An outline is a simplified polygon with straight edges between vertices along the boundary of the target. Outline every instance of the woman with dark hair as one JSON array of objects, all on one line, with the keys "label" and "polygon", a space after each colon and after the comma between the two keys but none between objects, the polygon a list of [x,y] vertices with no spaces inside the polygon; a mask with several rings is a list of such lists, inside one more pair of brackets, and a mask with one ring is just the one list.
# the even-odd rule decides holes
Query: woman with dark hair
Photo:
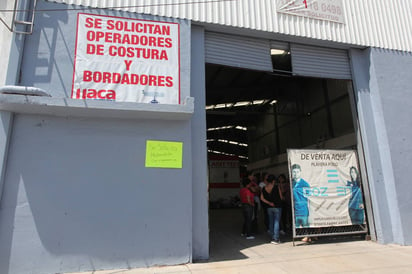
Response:
[{"label": "woman with dark hair", "polygon": [[290,232],[290,231],[292,224],[292,219],[291,198],[290,185],[288,182],[285,175],[281,173],[278,177],[278,181],[280,188],[281,192],[282,208],[282,212],[280,229],[280,234],[285,234],[285,232]]},{"label": "woman with dark hair", "polygon": [[350,166],[350,181],[347,182],[347,186],[351,186],[351,196],[349,200],[348,206],[349,214],[351,221],[353,225],[360,224],[364,224],[364,207],[361,188],[359,176],[359,172],[358,172],[357,168],[352,166],[351,168]]},{"label": "woman with dark hair", "polygon": [[261,196],[261,201],[266,203],[268,216],[269,220],[269,230],[272,236],[272,240],[271,243],[276,244],[280,243],[280,237],[279,233],[280,227],[280,222],[282,211],[280,193],[280,186],[276,183],[275,176],[271,174],[267,179],[267,185],[262,189]]}]

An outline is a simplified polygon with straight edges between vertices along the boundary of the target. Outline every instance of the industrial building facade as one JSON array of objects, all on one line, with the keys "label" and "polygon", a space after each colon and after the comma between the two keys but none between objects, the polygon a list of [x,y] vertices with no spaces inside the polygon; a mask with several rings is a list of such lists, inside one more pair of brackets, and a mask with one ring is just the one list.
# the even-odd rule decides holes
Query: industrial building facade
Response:
[{"label": "industrial building facade", "polygon": [[[256,145],[249,144],[248,170],[272,170],[277,173],[286,171],[285,149],[306,147],[351,148],[357,151],[362,178],[369,233],[372,239],[382,244],[412,245],[411,187],[408,168],[412,162],[412,132],[410,128],[412,113],[412,35],[412,1],[333,0],[305,1],[274,0],[146,1],[86,1],[7,0],[0,3],[0,54],[3,65],[0,71],[0,164],[0,273],[52,273],[179,264],[209,258],[209,195],[220,195],[208,186],[208,152],[216,151],[208,141],[208,124],[217,123],[219,119],[208,118],[208,111],[219,110],[219,105],[252,100],[259,92],[268,97],[266,81],[271,81],[270,89],[277,90],[270,99],[279,101],[287,111],[292,101],[306,104],[301,115],[285,122],[284,130],[276,123],[276,139],[264,140],[265,134],[258,134],[262,126],[255,124]],[[81,58],[80,51],[84,50],[86,57],[94,55],[104,60],[106,56],[98,44],[130,44],[129,38],[89,31],[88,27],[100,28],[101,18],[109,28],[135,34],[143,31],[167,38],[140,40],[134,44],[151,44],[150,52],[118,46],[109,53],[113,66],[126,67],[120,79],[116,71],[99,74],[100,62]],[[101,84],[120,83],[135,88],[140,100],[118,92],[114,98],[110,88],[91,87],[85,90],[76,86],[76,68],[84,67],[83,78]],[[140,70],[151,59],[155,69],[148,68],[147,77],[125,76],[137,58]],[[148,156],[152,142],[160,149],[166,147],[169,159],[157,162]],[[250,76],[256,88],[241,92],[233,87],[240,87]],[[162,88],[174,87],[171,99],[161,94]],[[239,75],[232,81],[220,75],[224,72]],[[171,70],[156,65],[162,61],[170,61]],[[279,50],[287,60],[285,66],[276,55]],[[326,100],[325,107],[319,107],[318,95]],[[79,21],[86,27],[82,37]],[[91,45],[82,49],[81,39]],[[311,129],[316,129],[320,133],[310,135]],[[262,155],[250,156],[261,149]],[[230,91],[231,102],[224,96]],[[126,59],[118,64],[118,56]],[[291,97],[292,91],[300,94]]]}]

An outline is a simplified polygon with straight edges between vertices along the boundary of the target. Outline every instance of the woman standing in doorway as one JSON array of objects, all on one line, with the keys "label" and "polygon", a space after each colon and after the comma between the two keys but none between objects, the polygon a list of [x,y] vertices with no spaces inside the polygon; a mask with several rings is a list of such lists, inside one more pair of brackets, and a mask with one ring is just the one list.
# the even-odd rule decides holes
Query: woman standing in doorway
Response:
[{"label": "woman standing in doorway", "polygon": [[261,196],[261,200],[266,204],[267,208],[267,212],[269,220],[269,230],[271,234],[272,238],[271,243],[276,244],[280,243],[279,230],[281,216],[282,212],[282,208],[280,192],[280,187],[276,182],[275,175],[269,174],[267,180],[267,184],[262,190]]},{"label": "woman standing in doorway", "polygon": [[[280,233],[283,234],[291,231],[292,223],[292,215],[291,198],[290,185],[286,178],[285,174],[280,174],[278,177],[278,181],[281,192],[282,206],[282,213],[281,220]],[[284,233],[282,233],[282,229],[283,231]]]}]

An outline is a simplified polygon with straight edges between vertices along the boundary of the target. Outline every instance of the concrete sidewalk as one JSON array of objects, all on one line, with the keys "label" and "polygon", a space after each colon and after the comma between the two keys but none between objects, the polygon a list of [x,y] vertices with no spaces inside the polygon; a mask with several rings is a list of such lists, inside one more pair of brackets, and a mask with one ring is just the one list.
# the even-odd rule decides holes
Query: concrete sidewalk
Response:
[{"label": "concrete sidewalk", "polygon": [[128,274],[163,273],[246,273],[358,273],[412,273],[412,247],[406,247],[391,245],[382,245],[369,241],[349,241],[351,242],[317,244],[315,243],[303,246],[298,245],[294,247],[290,242],[277,245],[268,243],[256,245],[245,244],[244,248],[239,250],[237,255],[243,258],[231,259],[225,259],[225,257],[231,257],[231,254],[220,254],[223,256],[222,260],[218,260],[217,256],[212,260],[208,262],[185,264],[187,265],[145,268],[128,270],[117,270],[84,272],[90,274]]},{"label": "concrete sidewalk", "polygon": [[222,220],[231,220],[235,218],[228,218],[223,214],[237,214],[232,212],[221,210],[210,215],[211,230],[210,235],[210,259],[206,262],[200,262],[174,266],[157,267],[134,269],[123,269],[100,271],[85,272],[81,274],[130,274],[153,273],[236,273],[274,273],[278,274],[285,273],[396,273],[412,273],[412,246],[383,245],[370,241],[363,240],[364,236],[326,237],[320,239],[309,244],[296,241],[295,246],[289,237],[283,237],[284,242],[278,245],[270,244],[268,234],[262,232],[256,235],[256,239],[248,240],[240,236],[239,224],[229,223]]}]

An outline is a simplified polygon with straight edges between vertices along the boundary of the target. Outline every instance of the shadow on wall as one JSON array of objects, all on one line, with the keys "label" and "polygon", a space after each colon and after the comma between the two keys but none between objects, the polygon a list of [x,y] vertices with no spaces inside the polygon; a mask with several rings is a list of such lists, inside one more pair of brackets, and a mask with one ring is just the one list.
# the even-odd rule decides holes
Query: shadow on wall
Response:
[{"label": "shadow on wall", "polygon": [[[25,45],[22,66],[22,75],[21,84],[28,86],[41,86],[45,85],[45,89],[52,91],[53,95],[58,92],[64,91],[64,94],[59,94],[59,97],[71,97],[71,76],[73,72],[74,56],[75,47],[74,46],[74,40],[76,33],[76,26],[75,21],[69,25],[69,12],[75,13],[75,11],[67,11],[70,6],[62,4],[52,3],[44,1],[39,1],[35,9],[43,11],[35,13],[33,34],[25,37]],[[55,86],[57,82],[59,86]]]},{"label": "shadow on wall", "polygon": [[117,11],[106,9],[90,9],[80,6],[62,4],[45,1],[39,1],[37,5],[37,11],[35,17],[33,34],[25,36],[25,45],[22,64],[20,85],[31,86],[42,88],[55,97],[71,98],[72,89],[72,85],[74,69],[74,62],[76,46],[77,24],[77,13],[88,13],[124,17],[136,18],[152,20],[150,16],[146,18],[147,15]]}]

